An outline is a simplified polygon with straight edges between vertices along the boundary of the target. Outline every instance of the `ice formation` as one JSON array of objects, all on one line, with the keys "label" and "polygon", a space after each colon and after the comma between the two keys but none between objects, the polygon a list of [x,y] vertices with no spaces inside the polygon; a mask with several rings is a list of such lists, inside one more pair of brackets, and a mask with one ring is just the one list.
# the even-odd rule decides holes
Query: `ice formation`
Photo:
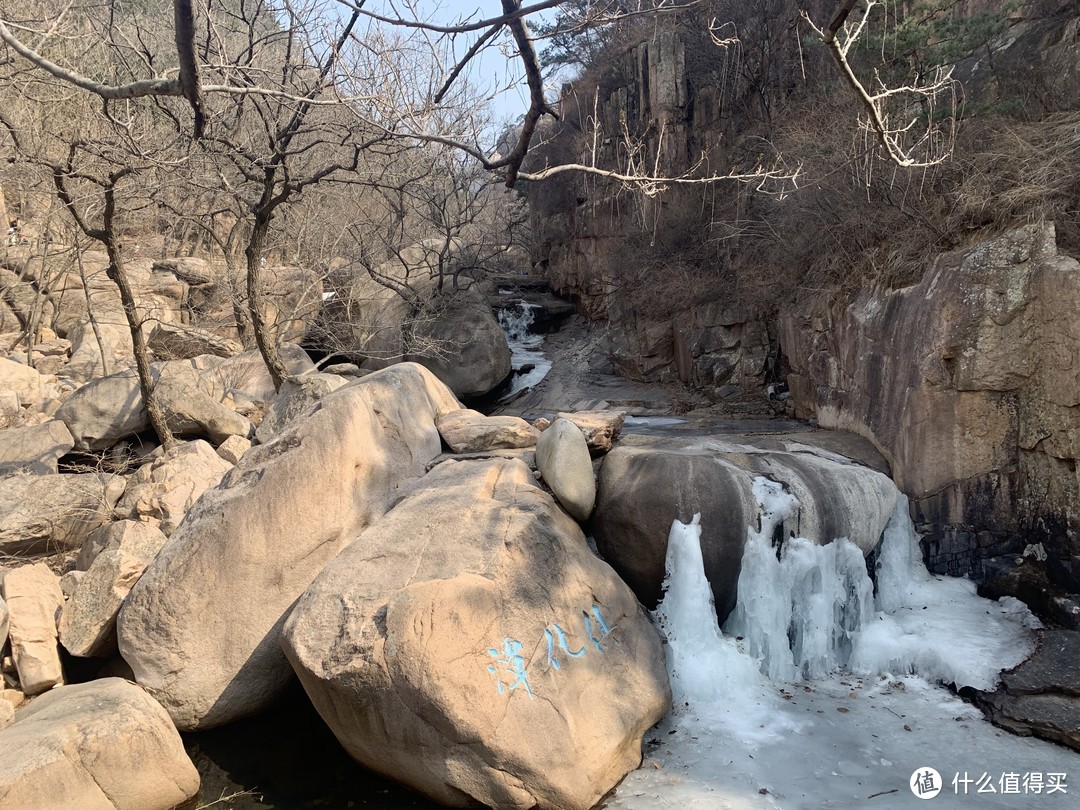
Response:
[{"label": "ice formation", "polygon": [[674,520],[669,536],[663,598],[653,616],[667,640],[667,662],[672,684],[673,700],[679,714],[690,714],[699,726],[719,725],[737,731],[744,742],[770,739],[793,727],[789,723],[777,722],[776,705],[777,699],[752,659],[739,650],[734,641],[723,636],[718,625],[711,589],[705,575],[700,544],[701,529],[699,513],[688,525]]},{"label": "ice formation", "polygon": [[[759,476],[752,485],[759,508],[759,526],[749,528],[738,584],[738,604],[724,627],[728,636],[741,639],[748,654],[772,682],[815,680],[842,668],[861,674],[917,674],[934,681],[991,690],[1000,670],[1019,663],[1032,653],[1035,618],[1014,598],[995,602],[978,597],[970,580],[932,577],[923,565],[906,498],[901,495],[884,534],[876,569],[877,596],[861,551],[844,537],[822,546],[801,538],[775,538],[778,528],[798,508],[798,501],[778,483]],[[700,525],[674,522],[669,540],[667,595],[659,610],[661,627],[669,638],[675,671],[693,695],[707,695],[712,672],[722,671],[722,679],[730,678],[733,667],[702,666],[709,656],[728,655],[732,641],[699,626],[706,623],[704,609],[712,610],[710,590],[701,567]],[[679,650],[686,637],[692,637],[693,655]],[[707,604],[683,605],[681,599],[707,600]],[[725,691],[719,682],[712,689]]]},{"label": "ice formation", "polygon": [[[759,477],[752,488],[760,510],[758,525],[748,530],[736,609],[722,633],[717,628],[711,593],[701,562],[701,520],[671,524],[664,597],[655,616],[666,637],[676,710],[648,742],[644,766],[627,777],[604,807],[610,810],[651,810],[655,807],[786,809],[816,808],[897,810],[917,803],[908,786],[913,772],[930,764],[942,773],[950,793],[953,775],[1037,771],[1079,772],[1076,753],[1038,740],[1003,734],[981,718],[981,712],[930,682],[992,686],[1000,669],[1021,661],[1031,650],[1033,617],[1015,599],[995,602],[979,598],[969,581],[934,577],[926,572],[902,495],[888,525],[878,557],[876,599],[863,556],[841,539],[820,547],[791,537],[774,546],[776,529],[798,504],[780,485]],[[1014,810],[1017,796],[971,795],[971,799],[989,810]]]}]

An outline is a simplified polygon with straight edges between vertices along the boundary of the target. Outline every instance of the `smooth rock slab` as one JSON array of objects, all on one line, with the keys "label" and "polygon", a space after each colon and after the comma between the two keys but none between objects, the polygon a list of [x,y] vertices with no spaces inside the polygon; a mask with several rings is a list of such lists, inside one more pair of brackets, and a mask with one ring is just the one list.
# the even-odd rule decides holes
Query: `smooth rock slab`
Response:
[{"label": "smooth rock slab", "polygon": [[57,643],[57,617],[64,603],[64,599],[57,576],[42,562],[13,569],[5,574],[2,589],[9,613],[9,631],[12,653],[18,673],[21,689],[27,695],[37,694],[65,681]]},{"label": "smooth rock slab", "polygon": [[414,364],[399,364],[328,394],[306,416],[291,423],[269,443],[252,448],[218,486],[202,496],[130,593],[118,618],[119,648],[138,680],[166,707],[179,729],[207,729],[254,713],[274,702],[293,676],[279,645],[279,632],[289,609],[326,564],[400,497],[442,449],[435,418],[461,406],[447,388],[425,369]]},{"label": "smooth rock slab", "polygon": [[74,656],[105,656],[116,652],[115,621],[124,599],[168,539],[160,530],[148,524],[125,522],[129,526],[137,527],[126,531],[122,529],[111,534],[111,541],[85,571],[74,572],[82,575],[72,595],[63,609],[58,627],[61,644]]},{"label": "smooth rock slab", "polygon": [[497,449],[513,449],[535,446],[540,434],[537,429],[518,416],[486,416],[474,410],[463,409],[442,417],[438,423],[439,431],[447,445],[456,453],[467,453],[482,452]]},{"label": "smooth rock slab", "polygon": [[596,486],[589,448],[583,433],[575,424],[565,418],[557,418],[539,437],[536,448],[536,461],[539,471],[559,502],[571,516],[580,521],[588,520],[595,504]]},{"label": "smooth rock slab", "polygon": [[536,485],[523,461],[495,459],[441,463],[400,503],[333,560],[302,596],[286,623],[282,644],[314,705],[350,755],[367,766],[399,780],[449,806],[581,810],[593,807],[641,758],[641,735],[667,712],[671,697],[660,638],[629,588],[589,550],[580,528]]},{"label": "smooth rock slab", "polygon": [[200,779],[165,711],[138,686],[115,677],[50,691],[19,711],[15,722],[0,734],[0,805],[7,810],[43,810],[75,808],[79,810],[171,810],[197,796]]}]

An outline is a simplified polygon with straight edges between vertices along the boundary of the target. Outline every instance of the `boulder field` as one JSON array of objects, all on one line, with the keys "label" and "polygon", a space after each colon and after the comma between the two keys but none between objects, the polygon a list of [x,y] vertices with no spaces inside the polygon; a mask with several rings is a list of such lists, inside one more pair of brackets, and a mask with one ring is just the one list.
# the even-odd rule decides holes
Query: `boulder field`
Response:
[{"label": "boulder field", "polygon": [[442,449],[435,419],[461,407],[450,391],[423,367],[401,363],[324,396],[303,419],[292,422],[271,441],[249,450],[218,486],[202,495],[129,594],[118,620],[118,647],[140,683],[160,701],[181,730],[205,729],[244,717],[272,704],[292,675],[278,642],[282,625],[291,606],[321,571],[356,536],[385,513]]}]

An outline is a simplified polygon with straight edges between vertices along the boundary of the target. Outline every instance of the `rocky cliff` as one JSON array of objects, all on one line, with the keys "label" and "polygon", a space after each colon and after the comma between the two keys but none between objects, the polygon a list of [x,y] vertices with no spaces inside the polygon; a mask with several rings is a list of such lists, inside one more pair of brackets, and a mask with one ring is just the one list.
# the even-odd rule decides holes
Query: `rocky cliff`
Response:
[{"label": "rocky cliff", "polygon": [[[912,497],[932,569],[1000,584],[1053,612],[1048,593],[1080,592],[1080,488],[1075,467],[1080,445],[1080,334],[1073,318],[1080,300],[1080,254],[1079,183],[1074,166],[1080,154],[1078,31],[1076,4],[1049,0],[1024,4],[999,20],[1005,32],[969,53],[956,67],[969,108],[950,165],[907,174],[851,150],[853,111],[791,3],[774,2],[762,20],[745,11],[731,31],[714,26],[708,53],[693,20],[644,35],[565,92],[563,121],[545,157],[671,175],[745,171],[783,159],[803,164],[802,186],[791,196],[735,183],[646,189],[644,194],[589,176],[530,191],[536,238],[534,261],[592,320],[607,323],[615,366],[629,378],[654,381],[680,380],[720,400],[788,379],[797,416],[867,436],[890,461],[898,486]],[[1038,563],[1035,578],[1017,574],[1017,560]],[[978,1],[965,7],[969,14],[990,9]],[[736,44],[717,45],[727,31]]]},{"label": "rocky cliff", "polygon": [[929,533],[930,562],[938,571],[988,578],[997,575],[991,557],[1023,556],[1027,547],[1042,542],[1051,578],[1068,591],[1080,591],[1080,499],[1076,463],[1080,453],[1080,289],[1080,263],[1057,253],[1053,225],[1028,226],[968,249],[941,255],[917,285],[894,291],[865,291],[853,302],[840,308],[819,297],[780,317],[782,345],[793,370],[788,377],[798,416],[869,437],[889,461],[898,486],[912,498],[917,519]]}]

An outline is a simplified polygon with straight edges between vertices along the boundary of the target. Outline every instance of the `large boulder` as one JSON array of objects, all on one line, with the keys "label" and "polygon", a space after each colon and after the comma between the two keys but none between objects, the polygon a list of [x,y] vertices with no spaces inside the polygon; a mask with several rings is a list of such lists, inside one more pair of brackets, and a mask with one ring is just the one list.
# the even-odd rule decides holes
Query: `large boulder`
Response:
[{"label": "large boulder", "polygon": [[0,388],[13,391],[18,395],[20,404],[23,408],[35,408],[41,404],[43,396],[42,379],[40,373],[29,366],[4,357],[0,357]]},{"label": "large boulder", "polygon": [[427,365],[459,398],[479,397],[497,388],[511,373],[511,358],[507,340],[485,297],[467,285],[468,279],[450,280],[460,268],[460,243],[436,238],[417,243],[399,252],[399,256],[369,272],[356,272],[345,304],[334,311],[348,320],[348,345],[340,349],[346,353],[362,357],[367,368],[381,368],[405,359]]},{"label": "large boulder", "polygon": [[558,418],[541,433],[536,445],[536,464],[541,474],[559,502],[571,516],[580,521],[586,521],[592,512],[596,498],[596,485],[589,448],[583,433],[575,424],[565,418]]},{"label": "large boulder", "polygon": [[485,452],[500,449],[515,449],[535,446],[540,435],[538,430],[519,416],[487,416],[472,409],[462,409],[443,416],[437,423],[440,434],[448,446],[456,453]]},{"label": "large boulder", "polygon": [[59,689],[42,696],[18,712],[15,723],[0,733],[0,805],[7,810],[60,810],[67,807],[82,810],[169,810],[184,805],[197,795],[201,779],[186,753],[182,741],[163,709],[139,687],[119,678],[107,678]]},{"label": "large boulder", "polygon": [[1018,229],[986,242],[937,257],[918,284],[900,290],[865,290],[854,302],[842,307],[825,300],[810,302],[781,318],[781,342],[792,369],[788,379],[798,417],[817,419],[821,426],[849,430],[870,438],[889,460],[898,486],[911,497],[916,520],[928,533],[930,570],[957,575],[976,575],[993,556],[1019,556],[1027,544],[1042,542],[1048,555],[1047,570],[1059,588],[1080,593],[1080,481],[1074,471],[1080,456],[1080,274],[1078,261],[1058,254],[1053,224],[1037,224]]},{"label": "large boulder", "polygon": [[414,364],[401,364],[328,394],[305,418],[294,421],[272,441],[250,450],[216,488],[204,493],[129,595],[118,620],[119,648],[138,680],[164,705],[180,729],[207,729],[253,713],[270,704],[287,684],[292,674],[278,643],[281,625],[292,604],[331,559],[365,528],[382,515],[440,452],[441,444],[434,420],[461,405],[431,373]]},{"label": "large boulder", "polygon": [[[275,398],[276,390],[262,357],[258,351],[248,351],[228,358],[202,357],[199,366],[203,380],[228,391],[240,391],[255,399],[269,402]],[[299,346],[292,344],[281,344],[279,348],[279,354],[289,373],[294,376],[300,376],[315,370],[315,366],[306,352]]]},{"label": "large boulder", "polygon": [[106,545],[85,571],[71,572],[82,575],[62,612],[58,626],[60,642],[74,656],[105,656],[116,652],[115,621],[123,600],[167,540],[162,531],[149,524],[125,521],[116,525],[119,530],[109,532]]},{"label": "large boulder", "polygon": [[115,323],[98,321],[96,330],[87,318],[72,327],[68,334],[72,343],[70,360],[60,372],[60,376],[71,384],[82,385],[96,378],[132,367],[134,363],[130,332],[126,324],[118,317],[114,317]]},{"label": "large boulder", "polygon": [[406,358],[423,364],[433,371],[459,398],[468,399],[483,396],[498,387],[512,373],[511,352],[504,332],[498,322],[487,299],[474,289],[445,294],[430,307],[430,312],[421,314],[410,330],[410,347],[418,347],[420,351],[410,351]]},{"label": "large boulder", "polygon": [[622,428],[626,415],[624,411],[612,410],[599,410],[595,411],[561,412],[555,416],[571,422],[579,428],[584,435],[591,454],[600,455],[611,450]]},{"label": "large boulder", "polygon": [[820,544],[842,537],[852,540],[866,555],[876,546],[896,504],[897,489],[888,476],[827,451],[790,439],[741,436],[691,440],[630,436],[605,457],[600,473],[594,535],[599,550],[648,607],[655,607],[661,595],[669,530],[673,519],[689,523],[695,513],[701,513],[702,549],[706,574],[712,587],[718,619],[722,624],[735,605],[739,572],[748,529],[756,526],[759,508],[752,490],[754,478],[763,476],[779,482],[799,500],[799,507],[783,525],[783,537],[802,537]]},{"label": "large boulder", "polygon": [[217,485],[233,465],[220,457],[210,445],[201,440],[177,445],[157,458],[141,467],[129,478],[127,488],[117,505],[116,510],[121,516],[135,520],[150,519],[159,523],[161,531],[167,535],[172,533],[188,511],[205,491]]},{"label": "large boulder", "polygon": [[11,648],[22,691],[28,695],[37,694],[65,681],[57,643],[57,619],[64,602],[58,578],[43,562],[18,567],[5,573],[2,584],[2,596],[7,605]]},{"label": "large boulder", "polygon": [[349,753],[362,763],[414,787],[447,806],[590,809],[641,759],[641,735],[668,710],[671,696],[659,637],[631,591],[589,550],[580,528],[539,489],[520,460],[448,461],[435,468],[412,493],[339,555],[309,587],[286,622],[282,643],[313,703]]},{"label": "large boulder", "polygon": [[[134,370],[126,370],[94,381],[80,388],[57,410],[56,417],[67,425],[79,450],[96,450],[107,449],[123,438],[147,429],[150,420],[143,404],[138,378]],[[250,422],[224,405],[213,394],[223,395],[225,390],[215,386],[213,375],[205,375],[194,365],[181,361],[152,364],[156,393],[168,426],[175,435],[191,437],[205,437],[218,444],[231,435],[248,436],[252,429]]]},{"label": "large boulder", "polygon": [[191,326],[159,323],[155,326],[148,339],[148,348],[157,360],[187,359],[202,355],[211,355],[228,357],[240,354],[243,350],[242,344],[230,338],[224,338],[206,330]]},{"label": "large boulder", "polygon": [[0,477],[0,554],[35,554],[79,547],[88,534],[110,519],[113,508],[124,491],[123,477],[94,473],[47,475],[9,475]]},{"label": "large boulder", "polygon": [[37,474],[57,473],[57,461],[74,447],[74,441],[70,432],[62,421],[54,419],[38,425],[19,427],[0,431],[0,475],[21,471]]}]

